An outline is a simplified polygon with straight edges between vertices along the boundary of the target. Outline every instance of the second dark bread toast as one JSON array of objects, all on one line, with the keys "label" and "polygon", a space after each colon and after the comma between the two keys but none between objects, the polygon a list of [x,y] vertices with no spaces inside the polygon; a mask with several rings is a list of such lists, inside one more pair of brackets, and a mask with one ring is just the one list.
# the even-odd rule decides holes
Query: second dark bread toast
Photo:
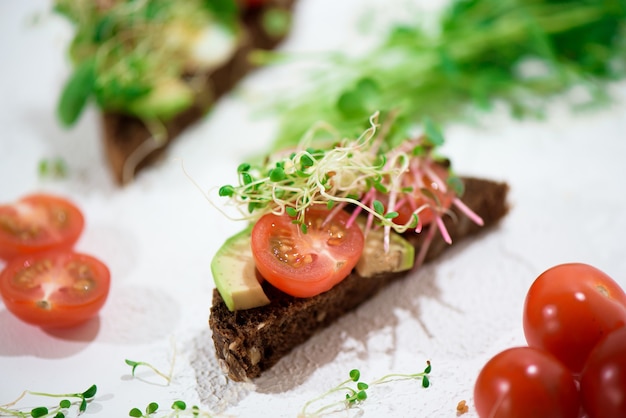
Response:
[{"label": "second dark bread toast", "polygon": [[231,90],[253,67],[248,58],[250,52],[256,49],[272,49],[282,40],[281,36],[272,35],[265,30],[263,22],[264,14],[268,7],[279,8],[289,13],[293,5],[293,0],[275,0],[267,2],[267,6],[252,7],[242,11],[241,18],[243,30],[242,41],[237,51],[225,64],[205,75],[201,88],[197,92],[193,105],[162,125],[164,137],[159,139],[153,138],[153,134],[141,119],[130,115],[110,111],[102,113],[102,123],[104,150],[113,176],[118,184],[125,184],[131,181],[137,172],[154,163],[162,156],[169,144],[187,128],[205,115],[216,100]]}]

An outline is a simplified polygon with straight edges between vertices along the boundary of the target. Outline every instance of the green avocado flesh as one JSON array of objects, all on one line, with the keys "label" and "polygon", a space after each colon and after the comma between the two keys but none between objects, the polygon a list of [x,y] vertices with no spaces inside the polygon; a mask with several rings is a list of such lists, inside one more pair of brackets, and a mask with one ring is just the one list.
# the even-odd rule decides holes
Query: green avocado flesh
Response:
[{"label": "green avocado flesh", "polygon": [[370,277],[378,274],[410,270],[414,266],[415,252],[414,246],[398,234],[394,232],[390,232],[389,249],[388,253],[384,251],[384,233],[382,228],[368,231],[365,241],[362,255],[356,266],[356,270],[359,275],[363,277]]},{"label": "green avocado flesh", "polygon": [[[211,269],[216,286],[228,309],[232,311],[248,309],[265,305],[270,302],[263,290],[257,274],[250,244],[251,226],[228,239],[216,253],[211,263]],[[391,231],[389,251],[385,254],[382,229],[368,231],[362,255],[356,266],[357,273],[363,277],[370,277],[381,273],[406,271],[412,268],[414,263],[414,248],[406,239]]]},{"label": "green avocado flesh", "polygon": [[270,302],[263,290],[257,276],[255,265],[250,245],[250,238],[251,228],[247,228],[228,239],[216,253],[211,263],[211,269],[216,286],[229,310],[233,311],[253,308],[265,305]]},{"label": "green avocado flesh", "polygon": [[192,105],[194,100],[194,93],[190,87],[182,81],[175,79],[165,80],[146,95],[132,101],[128,106],[128,111],[136,116],[149,119],[158,118],[168,120]]}]

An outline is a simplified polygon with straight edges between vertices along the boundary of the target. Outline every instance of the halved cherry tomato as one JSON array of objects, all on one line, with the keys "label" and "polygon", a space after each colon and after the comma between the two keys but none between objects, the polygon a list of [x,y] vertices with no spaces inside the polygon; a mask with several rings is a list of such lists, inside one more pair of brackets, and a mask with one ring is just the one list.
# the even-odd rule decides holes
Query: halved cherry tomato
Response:
[{"label": "halved cherry tomato", "polygon": [[602,337],[614,330],[626,325],[626,295],[619,285],[603,272],[592,266],[580,263],[558,265],[549,269],[540,275],[531,286],[526,297],[523,316],[524,334],[529,345],[547,350],[559,359],[574,373],[580,373],[590,352]]},{"label": "halved cherry tomato", "polygon": [[73,204],[64,198],[42,194],[33,194],[25,197],[12,204],[0,205],[0,258],[7,260],[17,256],[56,249],[69,249],[78,239],[84,228],[84,218],[80,210]]},{"label": "halved cherry tomato", "polygon": [[348,276],[360,257],[364,246],[364,238],[360,227],[355,223],[348,228],[349,213],[339,211],[329,222],[325,223],[330,212],[324,208],[313,208],[307,210],[305,217],[308,231],[303,233],[299,225],[294,224],[291,217],[266,214],[254,226],[251,237],[251,247],[258,271],[271,284],[284,292],[297,297],[311,297],[328,290]]},{"label": "halved cherry tomato", "polygon": [[[418,215],[421,225],[429,225],[435,218],[436,212],[442,213],[446,211],[451,205],[454,198],[454,193],[451,189],[447,187],[446,182],[449,176],[448,169],[438,164],[431,164],[432,175],[425,172],[416,173],[412,172],[407,173],[403,176],[402,183],[402,188],[410,188],[413,190],[408,192],[399,194],[394,211],[398,213],[397,217],[392,221],[400,226],[409,223],[412,219],[414,211]],[[389,202],[388,195],[380,194],[379,199],[386,209]]]},{"label": "halved cherry tomato", "polygon": [[581,375],[580,388],[584,408],[590,418],[621,418],[626,417],[626,327],[622,327],[605,336],[594,348],[590,354]]},{"label": "halved cherry tomato", "polygon": [[580,397],[574,378],[569,370],[552,355],[544,351],[529,347],[514,347],[501,352],[488,361],[480,372],[475,384],[474,393],[474,402],[479,418],[578,418],[580,407]]},{"label": "halved cherry tomato", "polygon": [[107,266],[93,256],[67,251],[46,252],[12,259],[0,274],[0,293],[7,309],[23,321],[46,328],[70,327],[81,323],[95,316],[104,304],[108,296],[110,284],[110,274]]}]

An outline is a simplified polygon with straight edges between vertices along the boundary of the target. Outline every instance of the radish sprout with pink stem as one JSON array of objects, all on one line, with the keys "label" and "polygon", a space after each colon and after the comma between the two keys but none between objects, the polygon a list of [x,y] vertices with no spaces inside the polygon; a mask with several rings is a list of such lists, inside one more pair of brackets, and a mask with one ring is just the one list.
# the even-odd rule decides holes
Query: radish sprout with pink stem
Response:
[{"label": "radish sprout with pink stem", "polygon": [[[384,249],[388,251],[391,230],[401,234],[411,229],[420,234],[423,227],[422,217],[427,210],[434,216],[426,247],[437,229],[447,243],[451,243],[451,238],[444,224],[443,217],[450,214],[449,205],[454,205],[476,223],[482,226],[482,219],[461,201],[462,183],[452,172],[446,159],[436,156],[433,151],[444,141],[441,135],[428,120],[423,135],[407,140],[395,148],[384,150],[385,140],[378,125],[378,112],[370,117],[370,127],[356,139],[338,139],[329,146],[316,148],[310,139],[313,135],[305,136],[298,146],[258,165],[246,163],[240,165],[238,169],[239,184],[222,186],[218,195],[230,198],[229,203],[235,206],[239,214],[237,219],[253,221],[268,213],[292,216],[294,224],[300,225],[302,232],[306,233],[305,215],[308,208],[319,205],[325,205],[330,209],[328,221],[340,210],[347,209],[353,211],[348,223],[348,227],[362,214],[366,214],[365,233],[376,227],[384,227]],[[407,222],[397,222],[399,209],[410,209],[411,215]],[[450,196],[450,204],[443,203],[438,194]]]}]

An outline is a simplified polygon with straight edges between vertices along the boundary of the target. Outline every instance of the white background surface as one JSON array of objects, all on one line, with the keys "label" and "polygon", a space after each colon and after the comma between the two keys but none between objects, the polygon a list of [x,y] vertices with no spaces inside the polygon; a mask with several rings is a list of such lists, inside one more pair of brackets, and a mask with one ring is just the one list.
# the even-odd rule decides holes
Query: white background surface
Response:
[{"label": "white background surface", "polygon": [[[202,191],[233,181],[236,168],[250,153],[268,148],[274,124],[271,119],[252,120],[252,106],[238,95],[225,98],[204,121],[179,138],[161,164],[145,172],[130,187],[118,188],[109,176],[100,146],[98,118],[94,109],[89,109],[75,129],[66,132],[58,126],[54,113],[59,91],[69,72],[64,52],[71,33],[65,21],[47,13],[48,1],[12,2],[0,3],[0,202],[9,202],[31,192],[44,191],[66,195],[83,209],[87,226],[76,248],[107,261],[113,275],[110,297],[98,319],[73,330],[47,332],[19,321],[0,304],[0,405],[12,401],[25,389],[58,393],[82,391],[95,383],[100,389],[86,416],[125,417],[130,409],[155,401],[167,408],[176,398],[197,404],[221,417],[296,416],[303,404],[345,378],[351,368],[360,368],[364,380],[372,380],[390,372],[406,373],[422,371],[427,359],[433,361],[432,386],[425,390],[415,381],[396,382],[370,389],[369,399],[358,408],[336,416],[380,416],[455,417],[457,402],[465,398],[471,407],[466,417],[475,417],[472,402],[473,383],[480,368],[491,356],[510,346],[524,344],[521,313],[526,290],[537,275],[552,265],[573,260],[594,264],[626,287],[626,260],[623,240],[626,235],[626,165],[626,84],[615,85],[613,106],[592,113],[574,114],[561,102],[553,104],[547,121],[514,121],[497,112],[483,117],[477,126],[458,125],[448,128],[446,151],[459,172],[509,181],[512,212],[499,227],[453,250],[439,261],[391,287],[296,350],[258,380],[248,384],[227,382],[217,367],[207,323],[213,285],[209,267],[212,256],[225,239],[243,226],[226,221],[205,199]],[[313,51],[331,46],[358,47],[358,36],[344,28],[353,28],[362,1],[300,1],[294,35],[286,47]],[[68,164],[69,176],[62,180],[40,180],[36,173],[39,160],[61,156]],[[174,355],[173,383],[168,385],[148,371],[139,369],[140,379],[132,379],[124,359],[147,361],[167,372]],[[273,74],[269,71],[248,78],[246,86],[252,89]],[[180,160],[199,188],[184,175]]]}]

